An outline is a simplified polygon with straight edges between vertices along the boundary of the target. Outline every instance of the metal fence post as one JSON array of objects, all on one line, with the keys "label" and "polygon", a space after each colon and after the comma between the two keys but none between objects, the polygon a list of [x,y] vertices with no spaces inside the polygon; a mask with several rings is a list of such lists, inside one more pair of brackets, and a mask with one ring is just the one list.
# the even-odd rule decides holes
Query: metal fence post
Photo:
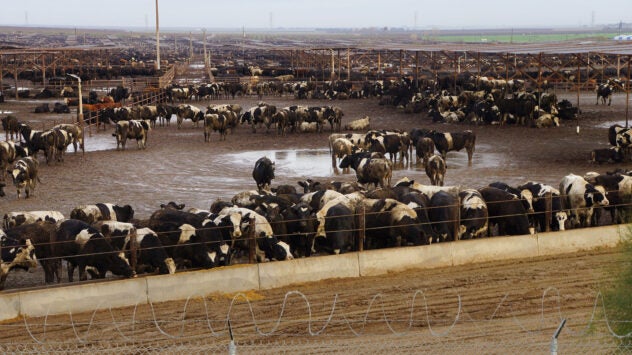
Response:
[{"label": "metal fence post", "polygon": [[362,204],[358,220],[359,221],[358,225],[359,229],[358,242],[358,251],[361,251],[360,252],[364,250],[365,232],[366,232],[365,227],[366,214],[364,204]]},{"label": "metal fence post", "polygon": [[560,324],[552,337],[550,347],[551,355],[557,355],[558,349],[558,344],[557,339],[560,333],[566,322],[566,319],[562,319],[562,320]]},{"label": "metal fence post", "polygon": [[[550,227],[552,219],[552,196],[551,192],[547,192],[545,195],[545,222],[544,231],[546,232],[550,232]],[[542,228],[542,226],[539,227]]]},{"label": "metal fence post", "polygon": [[248,240],[249,259],[249,263],[251,263],[251,264],[256,262],[256,244],[255,219],[251,218],[249,222],[249,231],[247,236]]}]

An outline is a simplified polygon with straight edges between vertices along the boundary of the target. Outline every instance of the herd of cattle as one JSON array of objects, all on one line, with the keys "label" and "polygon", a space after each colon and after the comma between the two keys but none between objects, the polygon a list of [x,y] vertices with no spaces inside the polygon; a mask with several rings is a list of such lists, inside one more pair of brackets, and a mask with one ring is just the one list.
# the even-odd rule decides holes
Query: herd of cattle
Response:
[{"label": "herd of cattle", "polygon": [[[284,260],[320,254],[335,254],[364,249],[419,245],[493,236],[530,234],[538,231],[563,230],[567,227],[598,225],[602,211],[610,212],[612,224],[630,220],[629,208],[632,197],[632,177],[628,172],[573,174],[563,177],[557,187],[531,181],[518,186],[495,182],[478,189],[455,186],[424,185],[406,178],[391,184],[389,175],[379,175],[390,168],[390,161],[380,152],[367,151],[346,155],[339,164],[340,168],[350,167],[356,170],[357,182],[319,182],[308,179],[295,185],[272,186],[275,170],[275,163],[264,156],[255,163],[252,175],[258,189],[239,192],[229,201],[215,200],[208,210],[189,208],[174,202],[162,205],[146,220],[134,219],[133,207],[101,203],[75,207],[66,218],[60,211],[18,211],[5,214],[0,238],[2,255],[1,282],[13,268],[32,269],[38,261],[43,267],[46,283],[59,282],[61,278],[61,261],[66,259],[69,282],[74,279],[74,270],[78,268],[80,280],[105,277],[107,272],[125,277],[141,273],[173,273],[176,269],[201,268],[229,265],[243,252],[254,249],[257,261]],[[414,130],[406,135],[422,140],[429,137],[438,147],[441,143],[436,132]],[[374,144],[393,132],[370,131],[363,135],[365,144]],[[472,137],[465,133],[463,143]]]}]

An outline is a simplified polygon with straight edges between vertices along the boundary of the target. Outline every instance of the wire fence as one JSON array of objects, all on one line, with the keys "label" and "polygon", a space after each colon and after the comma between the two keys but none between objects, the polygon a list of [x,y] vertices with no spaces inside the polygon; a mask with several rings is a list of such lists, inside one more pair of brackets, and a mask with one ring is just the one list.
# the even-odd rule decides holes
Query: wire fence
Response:
[{"label": "wire fence", "polygon": [[[573,353],[626,354],[632,352],[632,333],[620,334],[615,330],[617,324],[625,321],[608,319],[600,293],[596,293],[593,305],[579,309],[565,305],[564,297],[554,287],[543,291],[542,298],[556,296],[560,303],[554,309],[543,305],[527,314],[519,311],[504,313],[498,309],[520,307],[503,297],[497,305],[493,300],[487,306],[491,313],[481,317],[459,296],[453,312],[446,314],[432,306],[420,290],[413,293],[412,301],[388,303],[382,294],[374,295],[366,306],[354,306],[339,301],[336,294],[332,305],[323,307],[320,299],[310,303],[309,296],[293,290],[260,306],[243,294],[236,294],[230,302],[221,305],[211,299],[187,299],[181,311],[168,313],[158,305],[137,305],[133,308],[101,310],[88,313],[23,319],[0,323],[0,351],[8,353],[80,352],[117,353],[246,353],[267,354],[283,352],[316,353],[381,353],[388,351],[399,353],[470,353],[505,354],[509,352],[526,353]],[[275,308],[272,312],[262,313],[262,308]]]},{"label": "wire fence", "polygon": [[[551,193],[543,197],[549,200],[546,211],[504,213],[494,216],[482,215],[474,217],[462,217],[463,207],[459,199],[455,198],[456,204],[441,206],[428,206],[416,211],[412,208],[393,199],[386,199],[385,206],[396,205],[413,216],[424,213],[430,214],[439,209],[454,211],[441,221],[432,221],[427,218],[411,219],[393,222],[391,211],[371,211],[370,203],[377,199],[357,200],[351,214],[331,216],[320,210],[302,218],[275,218],[271,221],[269,216],[256,218],[256,211],[248,209],[215,214],[206,210],[204,217],[196,216],[202,222],[201,226],[192,227],[200,237],[193,241],[188,238],[182,239],[184,231],[180,228],[185,222],[173,224],[171,220],[169,230],[153,231],[160,242],[151,246],[141,246],[137,240],[136,229],[162,223],[159,219],[139,221],[112,227],[105,226],[100,230],[109,243],[115,246],[112,251],[102,251],[86,252],[81,250],[75,255],[57,255],[38,257],[40,263],[65,261],[72,261],[76,258],[119,253],[124,250],[130,254],[127,258],[132,269],[136,270],[141,253],[158,249],[168,250],[168,255],[179,254],[178,250],[201,247],[216,250],[223,244],[229,245],[231,253],[240,252],[236,257],[229,257],[230,263],[256,263],[257,247],[272,238],[276,241],[286,241],[292,248],[299,244],[303,248],[297,256],[328,255],[335,252],[326,247],[319,247],[318,239],[331,244],[330,233],[346,233],[345,246],[339,252],[361,251],[383,247],[400,247],[448,242],[459,242],[464,226],[476,222],[478,227],[487,231],[471,238],[476,239],[498,236],[503,236],[495,226],[502,218],[516,224],[515,218],[521,218],[526,225],[531,217],[544,216],[547,221],[541,230],[529,231],[525,233],[549,232],[552,217],[555,212],[551,210]],[[74,240],[59,240],[52,237],[32,241],[36,249],[57,250],[64,245],[74,245]],[[632,203],[626,201],[607,205],[608,210],[619,210],[624,219],[621,223],[627,223],[632,211]],[[433,238],[425,233],[437,229],[437,223],[452,228],[452,234],[445,238]],[[341,218],[353,221],[347,227],[327,228],[327,221]],[[305,224],[304,229],[287,231],[287,225]],[[4,228],[10,230],[13,222],[5,216]],[[496,205],[507,203],[490,201],[485,204],[491,209]],[[114,237],[111,228],[120,229]],[[609,224],[618,224],[615,216]],[[261,227],[273,234],[261,233]],[[618,194],[622,191],[611,191],[606,194]],[[182,216],[195,214],[182,212]],[[380,243],[371,243],[378,238]]]}]

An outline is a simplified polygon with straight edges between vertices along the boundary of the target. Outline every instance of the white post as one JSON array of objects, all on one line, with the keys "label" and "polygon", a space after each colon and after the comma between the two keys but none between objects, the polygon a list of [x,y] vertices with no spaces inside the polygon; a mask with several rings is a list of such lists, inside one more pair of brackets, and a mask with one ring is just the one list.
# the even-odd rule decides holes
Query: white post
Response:
[{"label": "white post", "polygon": [[160,46],[159,25],[159,15],[158,0],[155,1],[156,21],[156,53],[157,51],[156,60],[156,69],[160,71],[161,67],[160,61],[161,63],[160,54]]},{"label": "white post", "polygon": [[82,93],[82,88],[81,84],[82,82],[80,77],[76,75],[72,74],[66,74],[69,76],[75,78],[78,82],[78,92],[79,104],[78,123],[82,126],[83,126],[84,118],[83,112]]}]

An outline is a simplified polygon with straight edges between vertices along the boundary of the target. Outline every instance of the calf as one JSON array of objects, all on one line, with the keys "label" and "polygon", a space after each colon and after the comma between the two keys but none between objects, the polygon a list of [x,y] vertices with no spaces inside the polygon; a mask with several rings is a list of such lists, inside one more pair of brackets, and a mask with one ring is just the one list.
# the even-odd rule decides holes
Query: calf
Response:
[{"label": "calf", "polygon": [[90,266],[96,269],[98,273],[97,278],[104,278],[107,272],[110,271],[114,274],[126,277],[132,277],[134,273],[124,255],[113,247],[100,232],[83,221],[70,219],[58,222],[57,229],[56,240],[57,244],[54,249],[54,256],[63,258],[68,261],[68,279],[72,283],[75,266],[79,269],[79,280],[87,280],[86,267]]},{"label": "calf", "polygon": [[129,139],[136,139],[137,143],[138,149],[145,149],[146,147],[147,135],[150,129],[149,122],[144,120],[123,120],[116,123],[115,133],[111,134],[117,139],[117,150],[125,150],[126,140]]},{"label": "calf", "polygon": [[70,218],[80,220],[90,224],[92,224],[98,221],[106,220],[110,220],[124,222],[130,222],[134,215],[134,209],[129,205],[120,206],[109,203],[98,203],[93,205],[85,205],[73,209],[70,214]]},{"label": "calf", "polygon": [[431,185],[440,186],[444,186],[444,179],[447,168],[444,160],[440,155],[432,154],[428,160],[427,164],[425,164],[425,171],[431,182]]},{"label": "calf", "polygon": [[37,182],[40,181],[38,174],[38,162],[32,157],[26,157],[20,159],[14,163],[13,168],[8,170],[8,171],[12,178],[13,182],[17,189],[17,197],[19,200],[21,191],[24,188],[26,198],[33,195]]}]

